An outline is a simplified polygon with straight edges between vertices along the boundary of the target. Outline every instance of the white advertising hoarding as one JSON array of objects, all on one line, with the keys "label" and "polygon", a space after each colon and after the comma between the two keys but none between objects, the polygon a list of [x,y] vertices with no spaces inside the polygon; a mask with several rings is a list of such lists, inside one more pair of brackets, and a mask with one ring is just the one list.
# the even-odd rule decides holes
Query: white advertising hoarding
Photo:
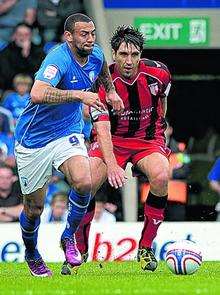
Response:
[{"label": "white advertising hoarding", "polygon": [[[102,224],[94,223],[91,227],[89,260],[131,260],[135,258],[138,246],[138,242],[142,228],[142,223],[121,223],[117,222],[112,224]],[[153,245],[158,259],[163,259],[166,251],[167,245],[172,242],[183,239],[189,239],[196,242],[202,250],[203,260],[220,260],[220,222],[165,222],[160,227],[156,238]],[[0,224],[0,261],[17,262],[22,262],[24,259],[24,246],[21,237],[19,224]],[[59,242],[62,231],[65,224],[44,224],[40,226],[39,235],[39,249],[46,262],[58,262],[63,261],[64,256],[59,246]]]}]

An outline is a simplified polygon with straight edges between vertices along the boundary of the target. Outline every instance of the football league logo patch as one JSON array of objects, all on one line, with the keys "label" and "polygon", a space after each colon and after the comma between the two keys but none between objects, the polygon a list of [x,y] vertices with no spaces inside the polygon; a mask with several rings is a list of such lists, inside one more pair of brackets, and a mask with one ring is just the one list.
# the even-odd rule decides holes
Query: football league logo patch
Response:
[{"label": "football league logo patch", "polygon": [[43,77],[50,80],[54,78],[56,75],[58,71],[58,68],[56,66],[52,65],[48,65],[45,70],[43,74]]}]

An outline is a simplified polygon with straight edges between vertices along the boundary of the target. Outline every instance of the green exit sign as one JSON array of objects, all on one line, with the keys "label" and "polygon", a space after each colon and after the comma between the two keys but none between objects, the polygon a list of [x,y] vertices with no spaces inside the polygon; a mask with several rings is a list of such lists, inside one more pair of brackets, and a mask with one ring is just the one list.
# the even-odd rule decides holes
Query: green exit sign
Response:
[{"label": "green exit sign", "polygon": [[209,18],[205,17],[197,17],[191,18],[187,17],[183,18],[178,18],[168,17],[164,18],[144,17],[137,17],[134,21],[134,25],[142,32],[145,37],[145,43],[147,46],[162,47],[172,46],[173,47],[177,46],[182,47],[205,46],[209,45]]}]

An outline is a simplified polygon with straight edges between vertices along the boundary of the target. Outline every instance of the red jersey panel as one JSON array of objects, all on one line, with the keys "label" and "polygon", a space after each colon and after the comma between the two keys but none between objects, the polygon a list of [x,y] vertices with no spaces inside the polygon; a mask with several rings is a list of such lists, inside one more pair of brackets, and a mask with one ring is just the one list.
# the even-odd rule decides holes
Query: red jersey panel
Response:
[{"label": "red jersey panel", "polygon": [[[119,115],[114,113],[111,106],[107,105],[109,113],[109,119],[111,122],[111,132],[113,137],[134,138],[149,140],[155,140],[158,142],[164,142],[164,132],[166,125],[163,115],[162,108],[162,99],[167,96],[170,88],[170,81],[171,79],[170,74],[167,68],[164,64],[146,59],[141,59],[137,75],[136,75],[132,81],[121,77],[117,69],[117,65],[114,63],[109,67],[114,84],[117,92],[124,102],[125,108],[124,112]],[[108,120],[108,115],[96,112],[95,120]],[[102,86],[99,89],[99,95],[102,102],[106,104],[105,97],[105,92]]]}]

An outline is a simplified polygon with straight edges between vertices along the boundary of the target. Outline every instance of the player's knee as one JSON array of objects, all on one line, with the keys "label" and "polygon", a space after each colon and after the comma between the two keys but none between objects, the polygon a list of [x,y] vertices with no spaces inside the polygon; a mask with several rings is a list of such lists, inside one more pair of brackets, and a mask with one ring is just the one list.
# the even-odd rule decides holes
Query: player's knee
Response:
[{"label": "player's knee", "polygon": [[35,219],[41,216],[41,215],[43,211],[44,207],[40,205],[30,206],[26,205],[25,204],[24,209],[26,213],[29,218],[34,220]]},{"label": "player's knee", "polygon": [[91,181],[87,180],[81,180],[83,181],[78,181],[75,185],[74,187],[77,192],[82,195],[86,195],[91,193]]},{"label": "player's knee", "polygon": [[168,182],[169,176],[168,172],[161,172],[159,173],[154,177],[152,181],[152,185],[160,191],[166,191],[168,186]]}]

